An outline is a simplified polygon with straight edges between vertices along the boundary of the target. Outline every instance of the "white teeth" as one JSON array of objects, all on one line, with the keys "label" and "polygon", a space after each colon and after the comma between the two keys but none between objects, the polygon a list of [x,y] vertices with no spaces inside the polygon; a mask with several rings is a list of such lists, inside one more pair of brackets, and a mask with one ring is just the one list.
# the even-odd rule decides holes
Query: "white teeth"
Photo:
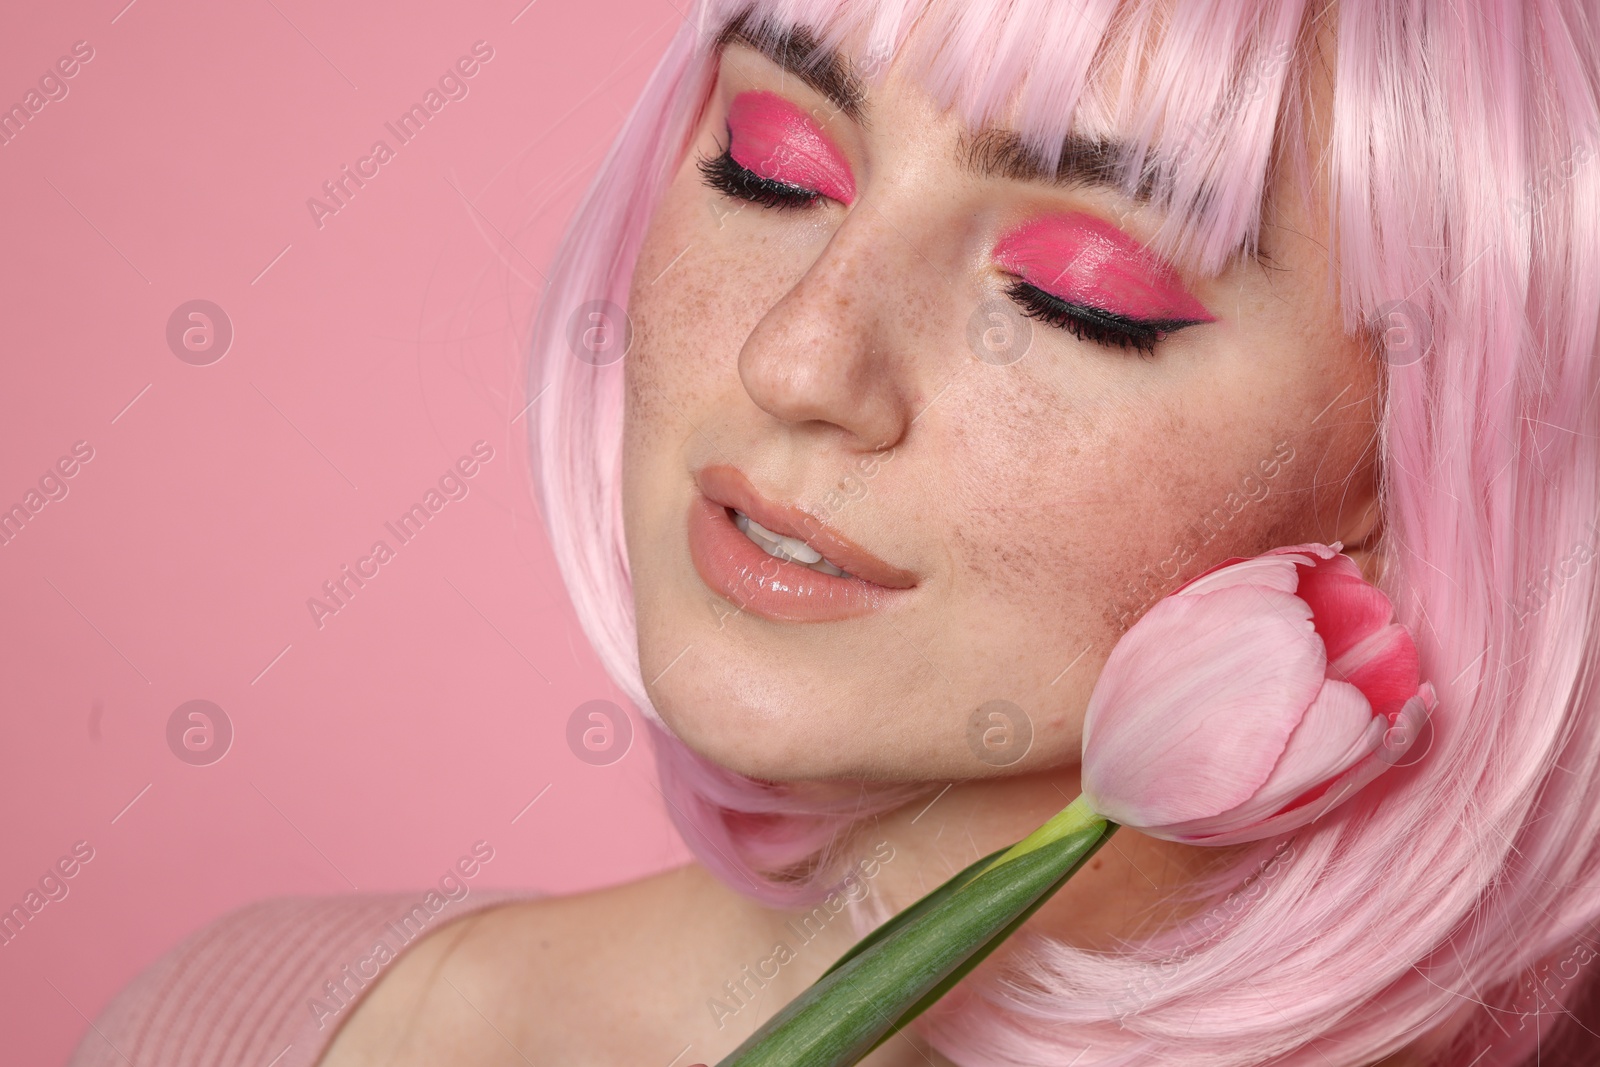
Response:
[{"label": "white teeth", "polygon": [[797,563],[822,572],[841,577],[849,577],[848,573],[825,560],[819,552],[801,540],[770,531],[737,509],[732,509],[736,526],[754,543],[773,557]]},{"label": "white teeth", "polygon": [[818,562],[822,559],[821,554],[803,541],[768,530],[752,519],[735,509],[736,522],[746,534],[769,544],[775,549],[771,554],[807,564]]}]

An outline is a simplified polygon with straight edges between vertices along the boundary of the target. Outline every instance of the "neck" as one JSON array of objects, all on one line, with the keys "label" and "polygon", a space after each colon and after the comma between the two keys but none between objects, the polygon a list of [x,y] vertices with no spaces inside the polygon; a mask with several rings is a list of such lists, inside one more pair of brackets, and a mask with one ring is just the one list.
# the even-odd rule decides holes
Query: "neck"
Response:
[{"label": "neck", "polygon": [[[846,853],[866,891],[852,890],[855,910],[867,907],[869,897],[886,916],[899,912],[977,859],[1023,839],[1080,795],[1078,769],[1074,768],[957,783],[871,820],[861,829]],[[1084,949],[1108,949],[1170,912],[1165,896],[1196,869],[1204,851],[1175,845],[1122,829],[1028,921],[1025,927]],[[823,908],[775,910],[767,914],[772,937],[796,947],[794,965],[784,967],[776,993],[781,1004],[798,995],[859,939],[848,911]]]}]

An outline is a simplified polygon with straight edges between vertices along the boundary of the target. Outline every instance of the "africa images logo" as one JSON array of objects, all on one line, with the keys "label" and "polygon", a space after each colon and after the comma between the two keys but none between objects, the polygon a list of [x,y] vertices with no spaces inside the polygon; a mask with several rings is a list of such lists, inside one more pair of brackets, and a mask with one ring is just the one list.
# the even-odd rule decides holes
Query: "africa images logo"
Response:
[{"label": "africa images logo", "polygon": [[385,130],[394,138],[394,145],[382,138],[374,141],[367,154],[358,158],[353,166],[341,164],[339,177],[323,182],[324,199],[309,197],[306,203],[316,229],[323,229],[327,217],[338,214],[365,184],[379,175],[382,166],[396,158],[398,147],[408,144],[449,102],[465,99],[470,90],[469,82],[494,56],[494,48],[482,39],[473,43],[470,55],[461,55],[437,80],[437,87],[430,86],[421,97],[393,121],[384,123]]},{"label": "africa images logo", "polygon": [[328,618],[341,612],[367,583],[379,575],[383,566],[396,558],[398,549],[412,542],[426,526],[449,502],[464,500],[470,490],[470,481],[495,455],[493,447],[484,439],[473,443],[470,454],[459,457],[437,480],[437,488],[431,487],[425,492],[420,502],[414,503],[395,520],[384,522],[384,528],[396,542],[393,547],[383,537],[374,541],[367,555],[359,557],[354,564],[342,564],[336,577],[322,583],[322,597],[310,596],[306,603],[314,627],[320,631]]},{"label": "africa images logo", "polygon": [[420,900],[404,900],[397,911],[379,927],[369,950],[342,967],[332,979],[327,979],[305,1001],[320,1030],[357,1000],[367,985],[378,978],[384,967],[397,958],[402,950],[431,928],[436,928],[435,921],[454,905],[466,900],[471,891],[470,881],[495,857],[495,850],[487,840],[480,840],[472,844],[470,854],[462,856],[438,878],[437,889],[428,889]]}]

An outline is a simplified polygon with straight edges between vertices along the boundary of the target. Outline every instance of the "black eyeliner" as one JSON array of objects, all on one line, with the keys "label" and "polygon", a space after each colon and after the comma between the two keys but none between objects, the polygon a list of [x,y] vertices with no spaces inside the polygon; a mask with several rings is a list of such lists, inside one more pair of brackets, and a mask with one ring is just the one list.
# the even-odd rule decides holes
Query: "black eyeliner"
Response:
[{"label": "black eyeliner", "polygon": [[1179,319],[1138,319],[1090,306],[1071,303],[1023,280],[1015,279],[1007,287],[1007,293],[1031,317],[1066,330],[1080,339],[1118,348],[1132,348],[1150,355],[1156,343],[1179,330],[1198,324],[1203,320]]},{"label": "black eyeliner", "polygon": [[697,166],[707,184],[730,196],[766,207],[781,209],[808,206],[823,198],[822,194],[757,174],[735,161],[731,155],[731,130],[725,125],[728,135],[728,142],[719,155],[713,157],[701,156]]}]

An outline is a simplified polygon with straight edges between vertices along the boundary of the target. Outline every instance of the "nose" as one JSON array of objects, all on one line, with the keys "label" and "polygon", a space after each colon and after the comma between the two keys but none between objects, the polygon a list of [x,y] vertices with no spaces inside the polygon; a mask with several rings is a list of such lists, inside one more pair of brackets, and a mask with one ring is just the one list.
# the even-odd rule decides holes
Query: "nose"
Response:
[{"label": "nose", "polygon": [[926,370],[915,360],[917,323],[913,320],[944,280],[874,204],[859,199],[802,277],[754,327],[741,350],[738,363],[741,380],[750,398],[768,414],[793,426],[843,433],[848,448],[878,451],[898,444],[917,414],[918,375]]}]

